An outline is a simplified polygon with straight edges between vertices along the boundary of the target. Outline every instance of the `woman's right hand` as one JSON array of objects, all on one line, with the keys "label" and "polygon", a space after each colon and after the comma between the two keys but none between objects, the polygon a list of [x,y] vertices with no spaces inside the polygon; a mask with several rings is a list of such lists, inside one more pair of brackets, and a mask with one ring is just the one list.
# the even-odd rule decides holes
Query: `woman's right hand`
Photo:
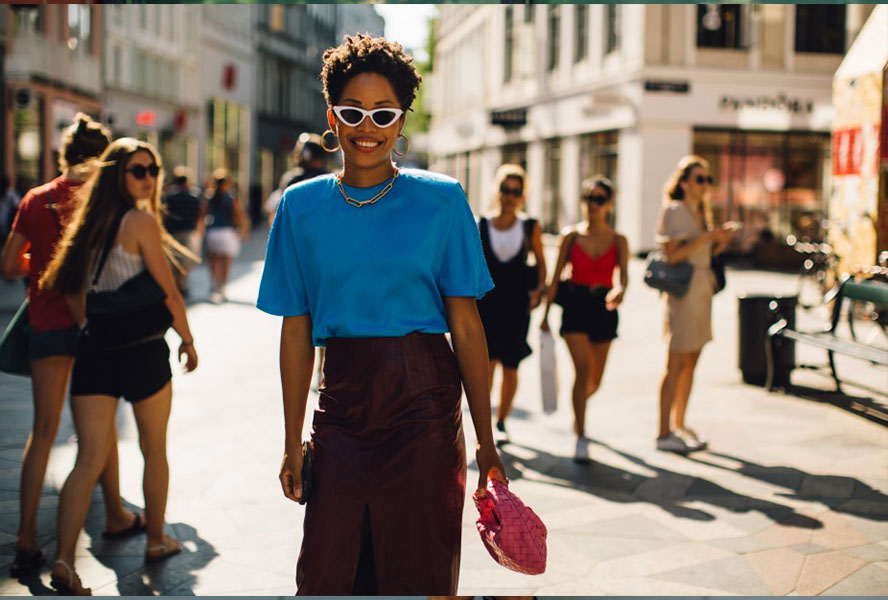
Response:
[{"label": "woman's right hand", "polygon": [[279,478],[285,497],[297,503],[301,500],[303,491],[301,478],[303,458],[301,450],[302,445],[301,441],[293,450],[285,450],[283,457]]},{"label": "woman's right hand", "polygon": [[540,329],[545,332],[549,333],[551,330],[548,321],[548,315],[544,315],[540,325]]},{"label": "woman's right hand", "polygon": [[178,351],[178,355],[180,362],[183,355],[185,355],[186,359],[184,367],[186,372],[191,372],[197,367],[198,361],[198,357],[193,342],[189,343],[182,342]]}]

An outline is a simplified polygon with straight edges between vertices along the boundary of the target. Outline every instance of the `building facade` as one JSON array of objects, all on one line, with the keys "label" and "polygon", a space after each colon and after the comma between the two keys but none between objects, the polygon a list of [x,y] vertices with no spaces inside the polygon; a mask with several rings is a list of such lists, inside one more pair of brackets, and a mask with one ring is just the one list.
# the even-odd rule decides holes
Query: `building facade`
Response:
[{"label": "building facade", "polygon": [[469,6],[441,5],[437,40],[430,137],[431,167],[462,179],[474,208],[485,208],[491,199],[493,174],[501,162],[516,162],[528,168],[528,209],[551,233],[580,218],[580,186],[583,179],[599,172],[611,178],[617,187],[616,227],[627,235],[633,252],[651,249],[664,184],[680,157],[695,152],[710,160],[715,181],[711,198],[716,220],[741,219],[746,226],[739,244],[748,246],[764,236],[779,238],[791,233],[819,238],[829,189],[829,134],[832,118],[831,77],[873,5],[579,5]]},{"label": "building facade", "polygon": [[215,169],[222,168],[227,170],[235,183],[242,202],[246,203],[257,181],[252,159],[256,133],[254,106],[257,100],[256,53],[253,25],[258,7],[251,5],[206,4],[192,8],[199,12],[200,44],[200,103],[202,112],[201,153],[199,164],[199,181],[206,181]]},{"label": "building facade", "polygon": [[130,136],[149,142],[157,148],[166,166],[187,165],[197,172],[199,164],[199,149],[202,136],[202,107],[200,101],[200,43],[197,7],[185,5],[109,5],[105,8],[104,19],[105,28],[102,95],[103,119],[111,128],[115,137]]},{"label": "building facade", "polygon": [[373,37],[384,36],[385,20],[376,11],[372,4],[344,4],[337,6],[337,17],[335,44],[341,43],[345,35],[353,35],[358,33],[367,34]]},{"label": "building facade", "polygon": [[256,150],[253,156],[253,167],[258,176],[258,193],[264,199],[276,188],[283,173],[293,166],[292,151],[300,134],[306,132],[321,133],[326,127],[326,106],[319,77],[323,52],[335,43],[337,10],[337,5],[280,5],[266,4],[257,6],[255,27],[256,35],[256,90]]},{"label": "building facade", "polygon": [[3,144],[4,148],[2,169],[9,174],[15,187],[22,192],[57,175],[57,159],[62,130],[71,123],[79,110],[98,118],[101,112],[101,99],[102,5],[30,5],[0,6],[6,26],[3,72],[4,76]]}]

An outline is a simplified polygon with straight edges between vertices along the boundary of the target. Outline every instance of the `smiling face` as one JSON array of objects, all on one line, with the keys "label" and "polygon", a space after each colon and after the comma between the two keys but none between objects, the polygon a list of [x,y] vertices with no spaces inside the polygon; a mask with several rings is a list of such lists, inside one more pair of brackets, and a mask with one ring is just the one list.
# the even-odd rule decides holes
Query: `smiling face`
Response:
[{"label": "smiling face", "polygon": [[[404,124],[405,116],[402,116],[391,125],[383,128],[376,125],[371,118],[366,117],[357,126],[350,126],[337,118],[331,108],[328,112],[328,122],[339,140],[343,154],[345,169],[370,172],[378,170],[382,173],[391,168],[391,152]],[[368,110],[383,108],[401,108],[394,90],[386,77],[376,73],[361,73],[351,78],[344,87],[342,95],[336,106],[352,106]]]},{"label": "smiling face", "polygon": [[[151,154],[146,151],[140,150],[131,155],[127,161],[125,168],[125,184],[127,193],[135,200],[141,200],[150,199],[154,194],[156,183],[156,177],[147,172],[148,168],[156,164]],[[134,168],[138,174],[144,173],[144,177],[140,179],[133,173]]]}]

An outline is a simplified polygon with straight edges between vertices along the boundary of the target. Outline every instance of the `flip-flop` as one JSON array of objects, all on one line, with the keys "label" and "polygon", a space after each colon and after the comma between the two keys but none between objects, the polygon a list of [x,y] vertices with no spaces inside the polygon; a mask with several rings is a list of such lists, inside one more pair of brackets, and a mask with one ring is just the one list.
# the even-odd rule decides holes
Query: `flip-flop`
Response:
[{"label": "flip-flop", "polygon": [[44,553],[39,549],[30,554],[17,550],[15,556],[14,561],[10,567],[10,576],[14,578],[18,578],[39,570],[42,567],[46,560]]},{"label": "flip-flop", "polygon": [[[172,539],[170,540],[176,544],[171,547],[166,541],[162,544],[155,545],[146,549],[145,560],[146,563],[155,563],[160,562],[181,552],[182,550],[182,543],[178,540]],[[157,551],[161,552],[158,554],[152,554]]]},{"label": "flip-flop", "polygon": [[129,537],[143,532],[147,526],[144,517],[139,513],[134,513],[134,519],[130,526],[123,530],[113,532],[103,531],[101,536],[105,539],[119,539]]}]

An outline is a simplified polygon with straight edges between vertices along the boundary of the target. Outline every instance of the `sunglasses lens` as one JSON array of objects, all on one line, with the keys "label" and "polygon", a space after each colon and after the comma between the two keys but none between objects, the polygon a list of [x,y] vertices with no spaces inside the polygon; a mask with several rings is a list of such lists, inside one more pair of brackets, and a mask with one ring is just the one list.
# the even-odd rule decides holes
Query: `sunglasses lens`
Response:
[{"label": "sunglasses lens", "polygon": [[141,165],[135,165],[131,170],[132,175],[137,179],[143,179],[146,175],[147,171],[145,167]]},{"label": "sunglasses lens", "polygon": [[606,203],[607,199],[605,196],[596,194],[589,195],[583,198],[588,202],[592,202],[598,205],[602,205]]},{"label": "sunglasses lens", "polygon": [[501,187],[500,190],[501,194],[506,195],[516,196],[520,196],[522,192],[521,188]]},{"label": "sunglasses lens", "polygon": [[361,111],[351,108],[344,108],[339,111],[339,118],[349,126],[357,126],[363,119],[364,115]]},{"label": "sunglasses lens", "polygon": [[397,117],[397,112],[390,110],[378,110],[372,114],[372,119],[375,124],[380,127],[386,127],[392,124]]},{"label": "sunglasses lens", "polygon": [[152,176],[150,177],[156,178],[159,174],[160,168],[156,165],[152,165],[147,168],[147,172]]}]

